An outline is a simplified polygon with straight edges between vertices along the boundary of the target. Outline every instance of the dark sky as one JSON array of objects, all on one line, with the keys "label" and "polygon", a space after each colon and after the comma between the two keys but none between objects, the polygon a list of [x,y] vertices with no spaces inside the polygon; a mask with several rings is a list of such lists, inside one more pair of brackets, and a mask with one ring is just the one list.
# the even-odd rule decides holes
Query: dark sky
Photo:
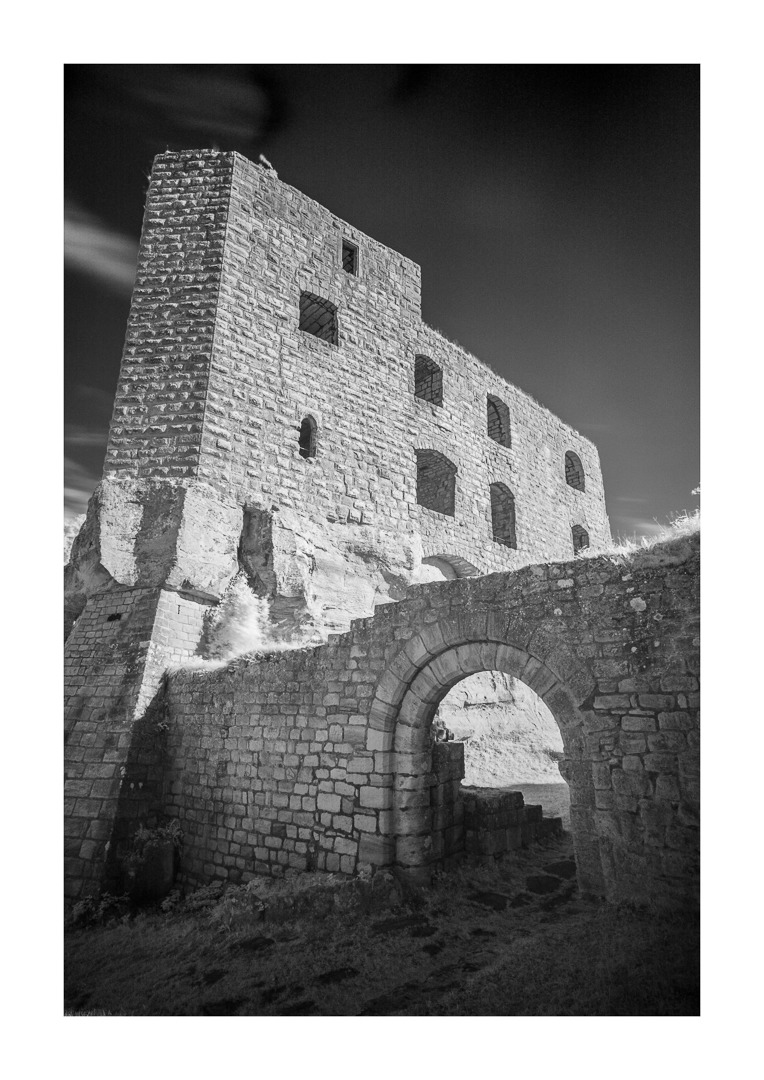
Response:
[{"label": "dark sky", "polygon": [[281,178],[359,229],[421,264],[424,318],[593,440],[599,449],[613,534],[643,534],[675,512],[698,504],[691,492],[699,480],[699,69],[693,65],[448,65],[404,66],[68,65],[65,78],[66,299],[65,312],[66,513],[80,513],[100,476],[125,330],[148,176],[154,154],[170,149],[213,147],[269,158]]}]

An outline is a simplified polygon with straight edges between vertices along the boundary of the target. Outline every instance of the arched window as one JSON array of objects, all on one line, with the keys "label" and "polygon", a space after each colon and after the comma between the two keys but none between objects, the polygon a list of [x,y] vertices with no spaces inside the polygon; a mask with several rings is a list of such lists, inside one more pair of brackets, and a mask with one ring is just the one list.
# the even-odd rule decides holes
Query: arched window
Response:
[{"label": "arched window", "polygon": [[431,359],[423,355],[416,355],[415,360],[415,396],[438,406],[443,405],[442,371],[441,367]]},{"label": "arched window", "polygon": [[571,530],[572,534],[573,546],[574,554],[578,554],[581,551],[589,547],[589,534],[581,525],[573,525]]},{"label": "arched window", "polygon": [[567,451],[565,455],[565,471],[566,481],[569,486],[581,491],[585,491],[585,481],[583,467],[580,459],[576,453],[572,451]]},{"label": "arched window", "polygon": [[510,420],[509,410],[506,404],[496,396],[488,394],[487,399],[487,432],[489,437],[501,445],[511,448]]},{"label": "arched window", "polygon": [[416,450],[417,470],[417,503],[425,507],[445,515],[454,516],[455,510],[455,478],[457,469],[455,464],[439,452],[430,449]]},{"label": "arched window", "polygon": [[299,452],[301,457],[308,459],[316,456],[316,444],[317,424],[314,418],[309,415],[303,419],[300,426],[299,441]]},{"label": "arched window", "polygon": [[508,487],[501,483],[492,483],[490,487],[490,492],[492,527],[492,533],[494,541],[511,548],[517,549],[515,503],[514,496]]},{"label": "arched window", "polygon": [[338,343],[337,315],[337,306],[330,301],[308,292],[301,292],[300,297],[300,310],[299,329],[335,345]]}]

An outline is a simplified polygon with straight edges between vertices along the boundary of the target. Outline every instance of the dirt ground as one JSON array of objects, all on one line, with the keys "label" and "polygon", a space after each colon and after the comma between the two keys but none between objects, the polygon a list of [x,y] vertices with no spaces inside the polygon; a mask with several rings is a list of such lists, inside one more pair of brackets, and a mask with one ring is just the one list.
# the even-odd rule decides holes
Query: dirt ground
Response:
[{"label": "dirt ground", "polygon": [[382,909],[325,904],[284,921],[240,905],[229,895],[193,911],[194,897],[169,914],[156,911],[127,916],[110,924],[66,932],[65,1008],[68,1015],[693,1015],[699,1014],[698,922],[691,918],[665,919],[582,900],[578,895],[570,836],[566,835],[488,866],[462,864],[457,870],[441,876],[431,889],[402,896],[391,890]]}]

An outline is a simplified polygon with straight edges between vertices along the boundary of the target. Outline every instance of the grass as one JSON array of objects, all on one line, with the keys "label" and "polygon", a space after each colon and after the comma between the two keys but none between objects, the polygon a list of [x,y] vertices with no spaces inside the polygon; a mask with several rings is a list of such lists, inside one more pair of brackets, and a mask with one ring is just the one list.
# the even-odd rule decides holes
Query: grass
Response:
[{"label": "grass", "polygon": [[551,925],[536,925],[526,936],[510,944],[500,962],[479,975],[462,991],[450,993],[435,1005],[413,1012],[429,1015],[698,1015],[699,966],[697,940],[698,927],[694,920],[657,918],[646,913],[599,908],[595,910],[574,912]]},{"label": "grass", "polygon": [[571,839],[567,836],[489,866],[466,866],[442,876],[431,889],[418,893],[389,892],[392,907],[370,911],[348,902],[342,890],[296,918],[287,911],[285,921],[274,921],[261,907],[244,904],[235,889],[193,911],[195,899],[171,913],[147,912],[106,925],[66,932],[66,1011],[70,1015],[698,1015],[698,919],[662,917],[586,902],[577,895],[574,879],[554,878],[551,892],[533,892],[532,883],[550,879],[561,865],[570,867]]},{"label": "grass", "polygon": [[595,549],[584,549],[577,554],[578,558],[595,558],[601,556],[629,557],[640,553],[649,551],[659,545],[696,535],[700,532],[700,509],[690,512],[686,510],[679,513],[667,524],[656,523],[656,530],[652,535],[627,538],[620,537],[609,546]]}]

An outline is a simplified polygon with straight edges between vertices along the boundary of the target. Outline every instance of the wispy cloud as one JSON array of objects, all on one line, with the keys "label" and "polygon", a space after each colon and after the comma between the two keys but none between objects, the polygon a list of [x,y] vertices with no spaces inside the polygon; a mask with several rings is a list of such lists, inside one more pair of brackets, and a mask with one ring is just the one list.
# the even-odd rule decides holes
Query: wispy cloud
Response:
[{"label": "wispy cloud", "polygon": [[654,536],[660,534],[665,527],[660,525],[655,519],[649,519],[639,516],[613,514],[613,520],[615,530],[621,537],[626,538],[645,536]]},{"label": "wispy cloud", "polygon": [[79,383],[73,387],[73,393],[77,401],[97,410],[107,417],[111,415],[112,408],[114,403],[114,394],[95,386],[83,383]]},{"label": "wispy cloud", "polygon": [[190,132],[210,131],[223,141],[250,141],[262,135],[270,108],[268,97],[264,91],[245,70],[239,71],[235,67],[211,65],[193,68],[180,65],[150,66],[150,78],[141,77],[141,67],[137,66],[130,73],[128,88],[135,98],[149,106],[159,110],[176,125]]},{"label": "wispy cloud", "polygon": [[68,199],[65,208],[65,262],[69,268],[90,275],[122,295],[131,291],[135,275],[138,247],[137,241],[118,232]]},{"label": "wispy cloud", "polygon": [[70,423],[66,423],[64,433],[64,442],[66,446],[81,447],[102,446],[105,450],[108,432],[105,429],[97,430],[90,429],[83,425]]},{"label": "wispy cloud", "polygon": [[100,479],[69,457],[65,457],[64,510],[65,521],[86,512],[88,501]]}]

